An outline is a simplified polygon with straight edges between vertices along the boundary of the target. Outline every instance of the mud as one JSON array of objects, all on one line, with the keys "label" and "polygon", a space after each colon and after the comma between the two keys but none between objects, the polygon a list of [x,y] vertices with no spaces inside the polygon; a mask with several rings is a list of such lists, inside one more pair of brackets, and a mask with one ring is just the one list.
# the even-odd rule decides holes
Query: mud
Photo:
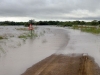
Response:
[{"label": "mud", "polygon": [[49,57],[48,57],[45,59],[34,65],[30,68],[26,70],[26,72],[21,75],[100,75],[100,70],[99,66],[95,63],[93,58],[87,55],[83,56],[82,54],[78,55],[72,54],[72,56],[67,55],[63,55],[62,54],[58,55],[52,55]]}]

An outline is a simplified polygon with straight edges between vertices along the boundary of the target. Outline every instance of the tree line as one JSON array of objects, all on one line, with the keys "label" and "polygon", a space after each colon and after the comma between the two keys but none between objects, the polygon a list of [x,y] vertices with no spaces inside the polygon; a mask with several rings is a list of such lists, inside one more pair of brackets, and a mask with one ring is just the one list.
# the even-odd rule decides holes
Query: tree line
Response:
[{"label": "tree line", "polygon": [[66,26],[79,25],[91,25],[95,26],[100,25],[100,21],[94,20],[90,22],[82,21],[77,20],[79,21],[36,21],[38,22],[30,20],[27,22],[20,22],[8,21],[4,21],[0,22],[0,25],[14,25],[12,26],[18,25],[22,25],[29,26],[30,23],[34,25],[53,25],[62,26]]},{"label": "tree line", "polygon": [[0,21],[0,25],[14,25],[12,26],[17,25],[23,25],[28,22],[20,22],[8,21],[2,21],[1,23]]}]

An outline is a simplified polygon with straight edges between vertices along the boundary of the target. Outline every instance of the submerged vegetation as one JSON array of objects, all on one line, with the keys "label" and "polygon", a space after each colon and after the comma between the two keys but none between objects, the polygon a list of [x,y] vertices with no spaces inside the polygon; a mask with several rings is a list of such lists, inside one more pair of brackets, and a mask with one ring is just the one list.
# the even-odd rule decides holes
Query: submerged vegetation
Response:
[{"label": "submerged vegetation", "polygon": [[28,38],[32,40],[36,38],[38,35],[37,33],[39,33],[34,31],[38,28],[36,27],[34,27],[34,30],[33,30],[31,35],[31,31],[28,30],[28,27],[26,27],[18,26],[20,27],[16,26],[17,27],[9,26],[5,27],[7,26],[1,26],[0,29],[1,33],[0,34],[0,56],[5,55],[8,50],[11,49],[19,48],[21,46],[26,43],[26,41]]},{"label": "submerged vegetation", "polygon": [[0,35],[0,40],[3,39],[2,35],[1,37]]},{"label": "submerged vegetation", "polygon": [[6,53],[2,47],[0,45],[0,51],[4,53]]},{"label": "submerged vegetation", "polygon": [[100,32],[100,27],[98,26],[83,26],[73,25],[72,29],[73,28],[74,29],[78,29],[84,32],[92,33],[95,34],[99,34]]},{"label": "submerged vegetation", "polygon": [[93,28],[88,28],[84,29],[81,29],[81,31],[87,32],[91,33],[98,34],[100,33],[100,27],[99,29]]},{"label": "submerged vegetation", "polygon": [[20,38],[25,38],[26,39],[30,37],[37,37],[37,34],[34,32],[33,31],[31,35],[30,31],[29,33],[25,33],[20,35],[20,36],[17,37]]},{"label": "submerged vegetation", "polygon": [[27,31],[29,29],[27,28],[16,28],[16,30],[20,30]]}]

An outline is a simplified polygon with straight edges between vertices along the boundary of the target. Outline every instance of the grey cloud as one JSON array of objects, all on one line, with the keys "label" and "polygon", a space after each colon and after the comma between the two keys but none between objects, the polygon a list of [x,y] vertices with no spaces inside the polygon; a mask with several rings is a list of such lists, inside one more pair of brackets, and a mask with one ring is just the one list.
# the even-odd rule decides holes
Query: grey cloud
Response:
[{"label": "grey cloud", "polygon": [[71,20],[100,20],[100,16],[98,17],[85,17],[79,18],[75,17],[77,18],[73,17],[68,17],[70,18],[65,17],[61,17],[61,19],[66,20],[64,19]]},{"label": "grey cloud", "polygon": [[86,20],[91,19],[100,19],[98,15],[98,17],[93,17],[91,14],[91,17],[86,17],[88,16],[79,18],[77,17],[66,17],[61,15],[65,14],[69,14],[74,10],[87,10],[91,12],[92,12],[96,13],[93,11],[100,10],[100,0],[0,0],[0,16],[3,17],[33,17],[39,19],[56,19],[54,20],[61,19],[66,19],[64,20],[69,19],[88,19]]}]

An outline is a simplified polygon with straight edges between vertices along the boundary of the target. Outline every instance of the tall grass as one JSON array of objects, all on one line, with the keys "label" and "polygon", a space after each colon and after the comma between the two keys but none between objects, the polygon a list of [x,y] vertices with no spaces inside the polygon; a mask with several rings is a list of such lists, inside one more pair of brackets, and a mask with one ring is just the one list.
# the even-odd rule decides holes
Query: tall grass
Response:
[{"label": "tall grass", "polygon": [[26,39],[30,37],[37,37],[37,34],[34,32],[33,31],[31,35],[30,31],[29,33],[23,34],[17,37],[20,38],[25,38]]},{"label": "tall grass", "polygon": [[78,25],[73,25],[72,28],[75,29],[79,29]]},{"label": "tall grass", "polygon": [[16,30],[20,30],[27,31],[29,29],[27,28],[15,28]]},{"label": "tall grass", "polygon": [[85,29],[81,29],[81,31],[91,33],[95,34],[99,34],[100,32],[100,27],[99,29],[93,28],[83,28]]},{"label": "tall grass", "polygon": [[76,29],[78,29],[82,31],[82,32],[86,32],[95,34],[99,34],[100,32],[100,27],[97,28],[96,26],[92,27],[94,26],[78,26],[76,25],[71,28]]},{"label": "tall grass", "polygon": [[1,37],[0,35],[0,40],[3,39],[2,35]]}]

